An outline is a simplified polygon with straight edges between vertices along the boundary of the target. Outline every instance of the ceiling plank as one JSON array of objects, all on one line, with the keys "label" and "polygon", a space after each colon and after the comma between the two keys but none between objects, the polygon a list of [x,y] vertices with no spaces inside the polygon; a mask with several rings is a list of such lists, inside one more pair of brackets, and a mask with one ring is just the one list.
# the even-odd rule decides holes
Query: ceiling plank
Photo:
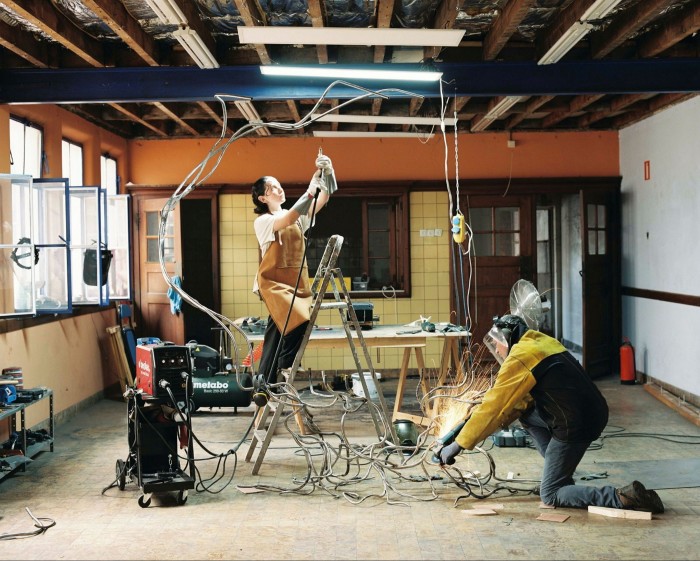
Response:
[{"label": "ceiling plank", "polygon": [[567,110],[557,111],[552,113],[543,119],[542,124],[543,128],[549,128],[573,114],[604,97],[605,94],[578,96],[571,101]]},{"label": "ceiling plank", "polygon": [[484,38],[482,50],[482,56],[484,60],[494,60],[514,34],[536,0],[512,0],[505,5],[505,9],[501,12]]},{"label": "ceiling plank", "polygon": [[546,103],[554,99],[554,96],[539,96],[530,100],[525,106],[522,112],[513,115],[506,121],[505,128],[506,130],[510,130],[514,128],[524,120],[528,118]]},{"label": "ceiling plank", "polygon": [[169,107],[163,103],[157,102],[153,104],[165,114],[178,124],[181,127],[187,131],[194,136],[198,136],[199,135],[198,131],[181,118],[173,109]]},{"label": "ceiling plank", "polygon": [[576,120],[576,127],[581,128],[586,128],[594,123],[611,116],[619,112],[636,103],[645,99],[645,96],[640,94],[632,94],[628,95],[623,95],[611,100],[606,109],[603,111],[590,112]]},{"label": "ceiling plank", "polygon": [[162,130],[141,118],[141,117],[132,111],[131,111],[122,105],[115,103],[108,103],[108,105],[117,111],[123,114],[132,120],[149,129],[156,133],[159,136],[164,137],[168,136],[166,132]]},{"label": "ceiling plank", "polygon": [[590,40],[591,48],[591,58],[598,59],[603,58],[626,41],[630,36],[650,23],[675,0],[647,0],[634,4],[600,33],[593,33]]},{"label": "ceiling plank", "polygon": [[32,37],[29,33],[22,31],[19,27],[9,25],[0,19],[0,45],[9,51],[22,58],[31,64],[41,68],[49,68],[47,48],[49,46],[45,43],[41,43]]},{"label": "ceiling plank", "polygon": [[[436,13],[433,25],[433,29],[453,29],[458,12],[458,0],[443,0]],[[436,59],[442,50],[442,47],[434,46],[424,47],[424,60]]]},{"label": "ceiling plank", "polygon": [[154,39],[148,34],[143,29],[136,19],[134,19],[121,2],[115,2],[111,0],[81,0],[85,7],[91,10],[101,19],[120,37],[122,41],[150,66],[155,66],[159,64],[156,57],[157,49]]},{"label": "ceiling plank", "polygon": [[[253,0],[233,0],[238,11],[246,26],[267,25],[267,19],[262,11],[258,9],[257,3]],[[260,59],[260,64],[272,64],[272,59],[266,46],[262,44],[256,44],[254,47]]]},{"label": "ceiling plank", "polygon": [[3,3],[54,40],[93,66],[98,67],[104,66],[102,59],[103,51],[102,44],[77,28],[71,21],[54,7],[53,3],[42,0],[3,0]]},{"label": "ceiling plank", "polygon": [[[321,7],[320,0],[308,0],[308,13],[313,27],[324,27],[324,21]],[[328,55],[328,50],[326,45],[317,45],[316,48],[319,63],[326,64],[329,62]]]},{"label": "ceiling plank", "polygon": [[679,93],[672,94],[661,94],[648,101],[644,109],[630,112],[617,118],[613,119],[612,124],[614,128],[619,129],[635,123],[647,118],[652,115],[684,101],[691,99],[698,94],[688,93],[683,94]]},{"label": "ceiling plank", "polygon": [[646,58],[655,56],[661,53],[700,30],[700,3],[696,2],[691,2],[686,9],[669,17],[660,28],[655,31],[650,32],[644,39],[638,50],[640,56]]}]

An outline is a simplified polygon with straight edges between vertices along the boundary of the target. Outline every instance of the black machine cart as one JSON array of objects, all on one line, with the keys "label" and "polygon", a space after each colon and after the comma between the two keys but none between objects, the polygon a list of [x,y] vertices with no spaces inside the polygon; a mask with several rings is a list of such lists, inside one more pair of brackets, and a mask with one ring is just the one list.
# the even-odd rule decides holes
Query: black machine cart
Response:
[{"label": "black machine cart", "polygon": [[186,408],[177,411],[167,398],[153,398],[133,391],[127,393],[127,427],[129,451],[126,460],[119,459],[116,463],[116,476],[119,489],[124,490],[128,480],[138,485],[142,492],[138,499],[139,506],[146,509],[150,504],[153,493],[177,492],[177,501],[179,505],[185,504],[188,490],[193,489],[195,485],[195,476],[190,415]]}]

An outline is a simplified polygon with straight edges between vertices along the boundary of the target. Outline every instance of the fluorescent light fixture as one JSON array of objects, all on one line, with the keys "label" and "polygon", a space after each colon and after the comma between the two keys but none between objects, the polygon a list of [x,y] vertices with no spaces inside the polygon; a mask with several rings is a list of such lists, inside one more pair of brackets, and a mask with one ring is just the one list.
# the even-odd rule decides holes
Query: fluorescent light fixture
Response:
[{"label": "fluorescent light fixture", "polygon": [[188,53],[200,68],[219,68],[219,64],[213,55],[209,50],[197,32],[187,26],[174,30],[173,35]]},{"label": "fluorescent light fixture", "polygon": [[539,65],[549,64],[557,62],[581,40],[590,30],[595,28],[594,22],[604,17],[618,5],[621,0],[596,0],[573,25],[562,34],[562,35],[538,61]]},{"label": "fluorescent light fixture", "polygon": [[188,23],[186,17],[178,5],[175,0],[146,0],[146,2],[156,14],[163,23],[177,25],[187,25]]},{"label": "fluorescent light fixture", "polygon": [[603,18],[619,4],[621,0],[596,0],[584,13],[581,18],[581,21],[586,22]]},{"label": "fluorescent light fixture", "polygon": [[396,70],[379,70],[352,68],[344,68],[333,65],[297,66],[268,65],[270,66],[260,66],[260,70],[263,75],[276,76],[310,77],[348,79],[388,80],[434,82],[440,80],[442,72],[414,70],[416,71]]},{"label": "fluorescent light fixture", "polygon": [[380,132],[346,131],[313,131],[313,137],[344,138],[415,138],[430,139],[435,135],[432,133],[408,132]]},{"label": "fluorescent light fixture", "polygon": [[483,116],[481,120],[471,127],[471,132],[477,132],[485,130],[492,122],[502,117],[506,112],[523,99],[523,96],[507,96],[502,98],[489,109],[487,113]]},{"label": "fluorescent light fixture", "polygon": [[[408,125],[440,125],[442,121],[439,117],[382,116],[338,114],[331,113],[320,117],[316,114],[312,114],[310,119],[320,122],[353,123],[368,123],[385,124]],[[447,126],[454,126],[456,119],[452,118],[446,118],[443,123]]]},{"label": "fluorescent light fixture", "polygon": [[[254,125],[263,123],[262,119],[250,100],[235,100],[234,103],[247,121]],[[264,126],[256,128],[256,133],[260,136],[272,136],[268,128]]]},{"label": "fluorescent light fixture", "polygon": [[323,27],[257,26],[237,26],[239,42],[243,44],[330,45],[385,46],[427,46],[458,47],[466,30],[452,29],[423,29]]},{"label": "fluorescent light fixture", "polygon": [[591,28],[590,24],[577,21],[566,31],[538,61],[538,65],[551,64],[557,62],[583,38],[588,33]]}]

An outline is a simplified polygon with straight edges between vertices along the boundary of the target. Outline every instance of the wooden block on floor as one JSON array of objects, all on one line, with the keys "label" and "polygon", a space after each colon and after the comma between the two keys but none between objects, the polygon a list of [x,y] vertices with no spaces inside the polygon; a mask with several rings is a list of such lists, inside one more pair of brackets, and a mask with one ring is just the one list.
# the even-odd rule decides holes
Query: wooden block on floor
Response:
[{"label": "wooden block on floor", "polygon": [[639,511],[596,506],[588,506],[588,512],[605,516],[610,517],[643,520],[652,520],[652,513],[650,512]]},{"label": "wooden block on floor", "polygon": [[538,520],[555,522],[562,523],[566,521],[570,516],[565,514],[549,513],[541,513],[536,519]]},{"label": "wooden block on floor", "polygon": [[465,509],[461,511],[463,513],[468,516],[482,516],[495,515],[498,513],[494,510],[489,508],[474,508],[470,509]]}]

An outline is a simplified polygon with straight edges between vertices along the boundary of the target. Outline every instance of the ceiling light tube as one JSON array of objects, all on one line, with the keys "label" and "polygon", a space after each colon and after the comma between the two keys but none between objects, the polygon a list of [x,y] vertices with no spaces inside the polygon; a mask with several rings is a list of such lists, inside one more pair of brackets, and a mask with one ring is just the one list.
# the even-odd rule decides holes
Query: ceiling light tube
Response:
[{"label": "ceiling light tube", "polygon": [[385,132],[341,131],[313,131],[313,137],[340,138],[415,138],[430,139],[435,135],[432,133],[408,132]]},{"label": "ceiling light tube", "polygon": [[557,62],[562,58],[592,29],[590,24],[577,21],[560,37],[540,59],[537,65],[551,64]]},{"label": "ceiling light tube", "polygon": [[293,66],[270,65],[268,66],[260,66],[260,70],[263,75],[274,76],[321,78],[333,78],[353,80],[363,79],[374,80],[387,80],[433,82],[441,80],[442,72],[414,70],[416,71],[386,70],[378,70],[354,68],[343,68],[332,65],[322,65],[301,67]]},{"label": "ceiling light tube", "polygon": [[596,0],[584,13],[580,19],[584,22],[588,21],[601,19],[607,15],[619,4],[621,0]]},{"label": "ceiling light tube", "polygon": [[346,114],[337,114],[331,113],[326,115],[312,114],[310,119],[314,121],[325,122],[348,123],[368,123],[385,124],[408,125],[440,125],[443,121],[446,126],[454,126],[457,120],[453,118],[447,118],[443,120],[437,117],[395,116],[350,115]]},{"label": "ceiling light tube", "polygon": [[187,25],[188,23],[186,17],[175,0],[146,0],[146,2],[149,6],[156,14],[163,23],[177,25]]},{"label": "ceiling light tube", "polygon": [[493,120],[501,118],[506,112],[516,104],[522,100],[522,96],[505,96],[491,108],[490,108],[485,117]]},{"label": "ceiling light tube", "polygon": [[187,26],[174,30],[173,35],[197,64],[201,68],[211,69],[214,68],[219,68],[219,64],[213,55],[209,50],[197,32]]},{"label": "ceiling light tube", "polygon": [[420,29],[388,28],[313,27],[295,26],[238,26],[237,30],[240,44],[326,45],[387,46],[415,46],[422,47],[427,46],[458,47],[466,30],[454,29]]},{"label": "ceiling light tube", "polygon": [[[251,124],[256,125],[263,124],[262,119],[250,100],[235,100],[234,103],[246,120]],[[264,126],[256,128],[256,133],[261,136],[271,136],[269,129]]]}]

